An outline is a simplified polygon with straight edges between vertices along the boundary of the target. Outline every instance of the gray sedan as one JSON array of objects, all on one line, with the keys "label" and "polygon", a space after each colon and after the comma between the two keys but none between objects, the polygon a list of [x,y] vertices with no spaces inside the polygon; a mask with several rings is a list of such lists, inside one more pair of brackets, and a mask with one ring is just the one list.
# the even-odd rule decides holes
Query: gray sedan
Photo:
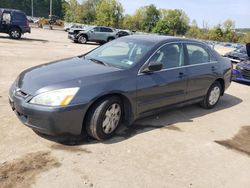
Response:
[{"label": "gray sedan", "polygon": [[67,134],[80,135],[84,132],[99,140],[107,139],[113,136],[120,125],[131,125],[133,121],[141,117],[150,115],[174,106],[181,106],[193,103],[199,103],[203,107],[209,109],[214,107],[231,83],[232,69],[230,61],[224,58],[204,43],[193,40],[161,36],[130,36],[117,39],[83,55],[46,64],[31,68],[21,73],[11,87],[9,93],[9,102],[18,117],[24,124],[38,132],[51,135]]}]

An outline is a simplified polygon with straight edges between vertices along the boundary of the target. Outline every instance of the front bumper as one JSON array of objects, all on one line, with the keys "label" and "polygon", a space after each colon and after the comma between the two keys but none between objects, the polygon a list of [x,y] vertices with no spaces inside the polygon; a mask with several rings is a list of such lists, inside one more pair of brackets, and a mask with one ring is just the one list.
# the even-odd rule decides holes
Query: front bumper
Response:
[{"label": "front bumper", "polygon": [[27,102],[25,98],[18,96],[12,91],[10,91],[9,103],[10,103],[12,109],[16,114],[20,121],[27,126],[38,132],[49,135],[58,135],[65,134],[76,135],[80,135],[82,130],[83,122],[85,114],[87,110],[87,105],[78,105],[63,107],[49,107],[31,104]]},{"label": "front bumper", "polygon": [[233,70],[233,74],[232,79],[234,81],[242,82],[246,82],[250,83],[250,76],[248,77],[247,77],[243,75],[242,75],[241,71],[237,70]]},{"label": "front bumper", "polygon": [[77,41],[76,37],[74,37],[76,36],[72,34],[68,34],[68,39],[75,41]]}]

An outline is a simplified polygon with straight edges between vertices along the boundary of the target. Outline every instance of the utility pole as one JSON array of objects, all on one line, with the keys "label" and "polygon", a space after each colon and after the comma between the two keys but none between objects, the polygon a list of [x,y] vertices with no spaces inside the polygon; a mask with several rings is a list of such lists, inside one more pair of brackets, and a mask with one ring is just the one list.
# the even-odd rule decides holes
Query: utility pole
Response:
[{"label": "utility pole", "polygon": [[52,0],[50,0],[50,17],[52,17]]},{"label": "utility pole", "polygon": [[33,0],[31,0],[31,9],[32,19],[34,15],[34,13]]}]

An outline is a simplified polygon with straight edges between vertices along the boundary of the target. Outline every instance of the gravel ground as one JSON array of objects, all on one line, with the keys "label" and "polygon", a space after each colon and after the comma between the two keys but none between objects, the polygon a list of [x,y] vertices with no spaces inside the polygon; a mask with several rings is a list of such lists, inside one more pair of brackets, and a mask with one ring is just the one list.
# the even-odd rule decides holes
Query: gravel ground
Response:
[{"label": "gravel ground", "polygon": [[21,124],[12,111],[8,103],[8,89],[10,85],[21,71],[33,66],[55,60],[78,55],[97,47],[95,44],[83,45],[71,43],[67,38],[67,34],[62,31],[54,31],[38,29],[33,29],[31,34],[25,35],[23,39],[17,41],[11,40],[3,34],[0,35],[0,170],[0,188],[19,187],[52,187],[56,188],[81,187],[97,187],[104,188],[117,187],[121,188],[134,187],[166,187],[177,188],[190,187],[203,188],[220,187],[233,188],[237,187],[250,188],[250,89],[249,85],[233,83],[221,100],[216,108],[212,110],[205,110],[195,105],[169,111],[137,121],[130,129],[122,129],[115,138],[104,142],[98,142],[91,140],[84,140],[74,146],[61,145],[53,139],[46,139],[36,134],[30,129]]}]

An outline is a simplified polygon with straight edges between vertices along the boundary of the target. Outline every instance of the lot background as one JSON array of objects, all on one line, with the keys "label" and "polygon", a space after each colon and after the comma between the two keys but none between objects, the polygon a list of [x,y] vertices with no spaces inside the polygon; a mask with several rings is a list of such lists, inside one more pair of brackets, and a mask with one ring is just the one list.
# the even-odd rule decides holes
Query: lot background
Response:
[{"label": "lot background", "polygon": [[[205,110],[196,105],[170,111],[135,122],[133,128],[120,130],[117,136],[109,141],[101,142],[90,140],[84,140],[76,146],[65,146],[37,135],[33,131],[21,124],[12,111],[8,103],[8,88],[20,72],[30,67],[55,60],[78,55],[98,47],[94,44],[83,45],[71,43],[67,38],[67,33],[60,31],[54,31],[38,29],[33,29],[31,35],[27,34],[22,40],[11,40],[5,35],[0,34],[0,187],[58,187],[62,188],[75,187],[98,187],[102,188],[115,187],[203,187],[237,187],[246,188],[250,187],[250,146],[249,142],[250,134],[247,129],[250,125],[249,107],[250,103],[250,86],[233,82],[221,100],[216,108],[212,110]],[[228,143],[233,149],[222,146]],[[243,152],[238,152],[240,147]]]}]

